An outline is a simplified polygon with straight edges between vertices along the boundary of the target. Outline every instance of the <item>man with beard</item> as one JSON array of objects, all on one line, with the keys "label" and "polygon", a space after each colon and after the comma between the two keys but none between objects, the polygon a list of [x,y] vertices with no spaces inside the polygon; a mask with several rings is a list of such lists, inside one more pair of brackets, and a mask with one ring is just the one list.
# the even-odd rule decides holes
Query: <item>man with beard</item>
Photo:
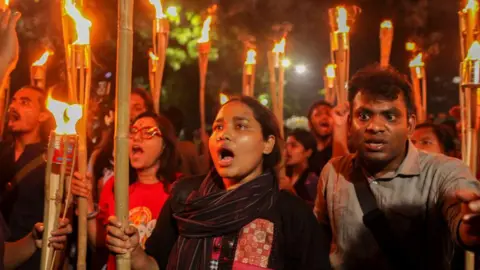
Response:
[{"label": "man with beard", "polygon": [[310,166],[313,171],[319,175],[324,166],[325,166],[332,157],[332,143],[333,125],[332,112],[333,108],[331,104],[327,102],[323,101],[318,101],[310,107],[308,115],[309,125],[312,133],[315,137],[317,142],[317,151],[312,157]]},{"label": "man with beard", "polygon": [[393,70],[372,66],[357,72],[350,83],[349,91],[350,113],[348,119],[351,141],[356,153],[332,159],[323,170],[319,181],[315,212],[318,219],[332,234],[331,260],[334,267],[340,269],[449,269],[454,241],[465,249],[480,248],[480,186],[466,165],[459,160],[441,155],[436,155],[417,150],[409,138],[415,129],[416,119],[412,90],[405,76]]}]

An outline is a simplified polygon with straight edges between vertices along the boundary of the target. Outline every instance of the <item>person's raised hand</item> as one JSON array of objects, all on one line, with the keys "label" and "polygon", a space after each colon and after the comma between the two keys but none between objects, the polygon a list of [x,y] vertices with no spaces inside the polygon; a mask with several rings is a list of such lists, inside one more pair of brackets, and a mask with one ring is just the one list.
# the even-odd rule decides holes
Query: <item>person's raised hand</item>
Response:
[{"label": "person's raised hand", "polygon": [[0,13],[0,65],[7,65],[5,68],[9,71],[14,69],[18,61],[19,53],[19,46],[17,33],[16,28],[17,23],[21,15],[19,12],[13,12],[9,9],[5,10],[1,10]]}]

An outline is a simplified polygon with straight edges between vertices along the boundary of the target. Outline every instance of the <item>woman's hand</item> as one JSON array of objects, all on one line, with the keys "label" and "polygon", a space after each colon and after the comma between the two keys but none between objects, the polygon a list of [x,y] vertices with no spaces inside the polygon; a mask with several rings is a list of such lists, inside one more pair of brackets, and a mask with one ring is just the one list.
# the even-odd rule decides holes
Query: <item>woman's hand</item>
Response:
[{"label": "woman's hand", "polygon": [[91,174],[87,173],[86,177],[84,179],[81,174],[77,172],[75,172],[72,179],[71,187],[71,191],[74,196],[83,197],[83,198],[87,198],[89,206],[89,212],[91,212],[95,210],[93,199],[92,190],[92,178]]},{"label": "woman's hand", "polygon": [[[67,241],[67,236],[72,233],[72,228],[70,223],[68,219],[60,220],[58,229],[54,230],[49,238],[49,243],[48,245],[53,247],[54,249],[61,250],[65,248]],[[35,243],[35,245],[38,249],[42,248],[42,241],[44,229],[43,223],[36,223],[32,232],[32,237]]]},{"label": "woman's hand", "polygon": [[122,228],[122,225],[115,216],[110,216],[108,220],[108,224],[106,228],[107,232],[106,241],[106,245],[110,252],[118,254],[123,254],[135,251],[139,246],[139,234],[138,230],[134,227],[130,225],[125,229]]}]

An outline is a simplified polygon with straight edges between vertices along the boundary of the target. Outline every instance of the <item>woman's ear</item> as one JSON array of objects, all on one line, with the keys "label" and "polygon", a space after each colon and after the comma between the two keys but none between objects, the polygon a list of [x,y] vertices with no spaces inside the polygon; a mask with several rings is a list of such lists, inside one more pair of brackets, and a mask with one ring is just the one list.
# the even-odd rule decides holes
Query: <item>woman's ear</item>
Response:
[{"label": "woman's ear", "polygon": [[263,154],[267,155],[271,153],[272,152],[276,142],[276,140],[275,136],[271,135],[270,135],[264,143],[264,145]]}]

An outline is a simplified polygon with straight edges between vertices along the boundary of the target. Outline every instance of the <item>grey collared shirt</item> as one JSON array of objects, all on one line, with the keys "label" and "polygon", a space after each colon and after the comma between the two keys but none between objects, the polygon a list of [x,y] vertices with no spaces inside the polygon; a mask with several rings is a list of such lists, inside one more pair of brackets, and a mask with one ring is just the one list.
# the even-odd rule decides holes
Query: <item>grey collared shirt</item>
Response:
[{"label": "grey collared shirt", "polygon": [[314,211],[319,221],[331,229],[332,236],[331,257],[332,265],[337,269],[390,269],[386,256],[382,253],[373,236],[363,223],[363,212],[358,201],[353,183],[357,181],[367,181],[379,208],[387,217],[394,233],[410,251],[410,256],[420,266],[425,269],[448,269],[453,253],[453,244],[457,240],[457,229],[461,219],[460,210],[461,204],[454,197],[455,191],[461,189],[475,189],[480,191],[480,185],[467,167],[462,161],[441,155],[428,154],[415,148],[412,143],[409,143],[407,155],[397,171],[388,173],[377,179],[367,175],[355,161],[355,154],[333,159],[324,167],[320,177]]}]

